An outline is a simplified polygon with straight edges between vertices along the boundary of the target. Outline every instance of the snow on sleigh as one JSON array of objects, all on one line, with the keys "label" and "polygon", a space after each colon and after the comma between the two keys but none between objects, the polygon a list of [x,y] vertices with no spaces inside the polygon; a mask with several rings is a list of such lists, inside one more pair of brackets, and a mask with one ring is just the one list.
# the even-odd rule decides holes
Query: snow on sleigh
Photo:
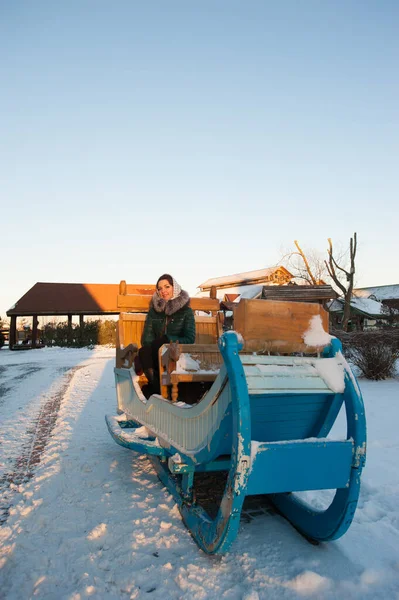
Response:
[{"label": "snow on sleigh", "polygon": [[[144,381],[135,374],[132,363],[145,317],[134,312],[121,314],[118,326],[119,344],[115,373],[118,408],[116,416],[107,416],[106,421],[111,435],[118,444],[149,456],[159,477],[177,502],[184,522],[200,548],[211,554],[226,551],[238,533],[244,500],[249,496],[264,497],[310,541],[336,540],[346,532],[354,516],[360,489],[360,478],[366,455],[366,426],[362,396],[355,378],[342,354],[339,340],[328,335],[328,315],[319,303],[259,300],[240,300],[234,315],[234,331],[221,333],[220,313],[215,311],[217,300],[192,298],[205,304],[192,307],[210,311],[210,316],[197,317],[197,344],[186,347],[163,346],[160,350],[161,395],[153,395],[147,401],[140,390]],[[294,493],[308,490],[336,490],[328,509],[318,511]],[[346,412],[347,432],[344,440],[327,437],[343,404]],[[207,496],[214,496],[215,480],[223,483],[214,511],[207,510]],[[137,303],[126,296],[123,305],[134,311],[147,304],[149,299]],[[198,494],[198,482],[205,480],[210,480],[210,490]]]}]

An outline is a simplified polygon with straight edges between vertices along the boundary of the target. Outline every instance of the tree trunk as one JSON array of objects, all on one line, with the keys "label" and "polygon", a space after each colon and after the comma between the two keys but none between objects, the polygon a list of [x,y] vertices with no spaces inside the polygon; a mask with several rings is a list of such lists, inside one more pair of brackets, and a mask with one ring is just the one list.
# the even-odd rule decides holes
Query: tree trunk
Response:
[{"label": "tree trunk", "polygon": [[[348,271],[338,265],[333,255],[333,250],[331,238],[328,239],[329,245],[328,253],[329,257],[328,262],[325,261],[326,266],[330,276],[341,291],[344,299],[344,310],[343,314],[342,327],[344,331],[347,331],[351,313],[351,302],[354,284],[355,266],[355,260],[357,245],[357,235],[355,231],[353,238],[350,238],[350,266]],[[345,274],[348,283],[347,287],[341,282],[337,273],[337,269]]]}]

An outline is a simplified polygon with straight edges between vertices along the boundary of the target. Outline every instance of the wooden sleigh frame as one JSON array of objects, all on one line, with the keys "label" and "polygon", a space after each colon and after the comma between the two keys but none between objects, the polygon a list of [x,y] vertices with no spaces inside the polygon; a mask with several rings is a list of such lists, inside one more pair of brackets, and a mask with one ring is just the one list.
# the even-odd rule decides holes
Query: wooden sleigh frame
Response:
[{"label": "wooden sleigh frame", "polygon": [[[196,542],[206,553],[213,554],[227,550],[238,532],[242,507],[246,496],[267,495],[280,512],[308,539],[322,541],[337,539],[345,533],[352,522],[360,490],[360,478],[366,455],[366,423],[361,393],[355,378],[342,355],[340,341],[328,335],[328,316],[319,304],[242,300],[235,310],[235,330],[221,334],[221,318],[210,310],[207,335],[218,336],[218,358],[214,357],[215,344],[166,345],[160,350],[161,378],[164,396],[154,395],[145,400],[128,365],[115,369],[119,415],[105,417],[112,437],[119,445],[149,456],[158,475],[177,503],[185,523]],[[217,515],[212,518],[195,496],[195,478],[199,473],[225,471],[227,479]],[[207,374],[213,378],[211,387],[201,400],[191,406],[172,401],[178,399],[178,383],[198,381]],[[119,340],[138,348],[132,341],[144,323],[145,315],[122,313],[118,329]],[[300,499],[295,491],[335,489],[334,499],[326,510],[318,510]],[[328,437],[343,404],[348,424],[346,438],[337,440]],[[177,370],[178,358],[185,354],[196,360],[200,369],[190,374]],[[343,377],[339,384],[332,384],[330,366]],[[206,373],[216,360],[221,360],[219,374]],[[204,333],[199,320],[197,332]],[[135,306],[144,307],[142,298]],[[168,400],[170,388],[174,397]],[[149,434],[143,436],[143,425]],[[123,308],[129,307],[125,299]]]}]

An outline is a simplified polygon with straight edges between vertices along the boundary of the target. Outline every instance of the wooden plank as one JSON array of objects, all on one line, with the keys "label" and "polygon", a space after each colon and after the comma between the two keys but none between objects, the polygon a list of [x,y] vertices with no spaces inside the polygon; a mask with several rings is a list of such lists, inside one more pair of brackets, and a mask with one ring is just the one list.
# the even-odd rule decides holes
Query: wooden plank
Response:
[{"label": "wooden plank", "polygon": [[300,395],[294,390],[288,393],[284,390],[280,395],[276,393],[272,396],[268,393],[258,396],[250,394],[251,414],[251,426],[253,439],[264,441],[292,440],[317,435],[317,425],[320,421],[321,416],[325,414],[331,404],[331,398],[336,397],[326,392],[317,392],[314,396],[308,392]]},{"label": "wooden plank", "polygon": [[282,441],[298,439],[303,439],[310,436],[318,419],[314,419],[309,422],[309,420],[304,421],[300,420],[280,422],[274,421],[275,422],[264,423],[256,421],[251,421],[251,429],[253,438],[259,441]]},{"label": "wooden plank", "polygon": [[319,416],[323,406],[314,406],[312,410],[306,405],[308,408],[301,406],[295,407],[295,410],[279,407],[275,406],[272,410],[271,407],[264,411],[260,410],[251,413],[251,417],[256,419],[257,423],[264,422],[281,421],[287,422],[303,420],[303,419],[308,420],[310,416],[312,418]]},{"label": "wooden plank", "polygon": [[285,353],[302,352],[312,353],[319,350],[325,346],[315,347],[307,346],[304,342],[303,336],[310,326],[311,319],[316,316],[320,317],[324,331],[328,332],[328,314],[320,304],[307,302],[298,303],[294,302],[254,300],[243,299],[238,304],[234,314],[234,329],[244,337],[244,351],[260,351]]},{"label": "wooden plank", "polygon": [[119,294],[117,298],[117,305],[118,309],[125,311],[132,312],[148,312],[151,296],[137,295],[123,295]]},{"label": "wooden plank", "polygon": [[337,294],[330,285],[314,285],[310,286],[300,285],[295,285],[293,286],[263,286],[262,295],[263,299],[273,300],[296,301],[314,301],[318,302],[331,299],[336,298]]},{"label": "wooden plank", "polygon": [[320,359],[315,357],[299,356],[272,356],[261,354],[248,354],[240,353],[240,358],[243,365],[253,365],[260,364],[282,366],[296,367],[300,365],[314,365]]},{"label": "wooden plank", "polygon": [[253,388],[248,390],[251,395],[264,395],[265,393],[283,396],[289,394],[295,393],[299,394],[314,395],[316,396],[321,394],[325,394],[334,395],[334,392],[328,389],[307,389],[305,388],[300,390],[295,388],[278,388],[269,389],[263,388]]},{"label": "wooden plank", "polygon": [[144,322],[147,316],[147,314],[143,313],[129,313],[125,312],[120,314],[120,319],[123,321],[133,321],[135,322],[139,321],[143,321]]},{"label": "wooden plank", "polygon": [[218,373],[206,373],[196,372],[194,373],[173,373],[170,375],[171,383],[192,382],[212,382],[217,378]]},{"label": "wooden plank", "polygon": [[280,395],[275,395],[267,394],[263,395],[255,394],[250,394],[251,410],[251,414],[260,407],[264,408],[268,411],[268,407],[283,406],[289,410],[293,407],[299,406],[304,407],[315,406],[319,407],[325,404],[326,400],[330,404],[332,397],[328,394],[320,394],[315,397],[304,392],[300,394],[287,393],[284,398]]},{"label": "wooden plank", "polygon": [[215,317],[199,317],[195,316],[196,330],[196,345],[201,344],[201,345],[208,344],[216,344],[218,338],[217,335],[217,323]]},{"label": "wooden plank", "polygon": [[[331,398],[329,395],[325,395],[313,396],[309,395],[309,399],[313,398],[314,402],[301,403],[295,404],[285,402],[288,397],[278,396],[273,397],[279,399],[279,402],[274,404],[263,402],[268,395],[263,397],[261,402],[252,402],[256,397],[256,395],[251,394],[251,416],[258,415],[263,415],[267,418],[271,415],[280,415],[285,418],[285,414],[290,414],[299,413],[304,414],[316,412],[316,413],[320,413],[329,408]],[[322,397],[322,401],[319,401],[320,396]]]},{"label": "wooden plank", "polygon": [[[136,312],[148,312],[151,296],[143,295],[137,295],[129,294],[125,295],[119,294],[117,298],[117,306],[121,311]],[[220,304],[219,300],[210,298],[202,298],[192,297],[190,300],[190,305],[193,310],[210,311],[218,311],[220,308]]]},{"label": "wooden plank", "polygon": [[126,313],[121,313],[118,323],[118,328],[120,332],[119,339],[121,344],[125,347],[131,344],[136,344],[139,348],[141,345],[141,338],[144,327],[144,323],[147,315],[139,313],[134,314]]},{"label": "wooden plank", "polygon": [[293,377],[297,378],[301,377],[312,377],[310,378],[320,377],[316,369],[306,365],[299,365],[293,368],[289,366],[267,365],[245,365],[244,369],[246,376],[261,377]]},{"label": "wooden plank", "polygon": [[215,353],[221,356],[218,348],[217,344],[180,344],[180,351],[186,353]]},{"label": "wooden plank", "polygon": [[263,443],[258,447],[256,456],[253,462],[247,489],[247,495],[310,490],[343,488],[348,484],[351,468],[353,444],[349,441],[322,440],[311,442],[305,440],[283,444]]},{"label": "wooden plank", "polygon": [[195,315],[196,324],[203,323],[208,324],[213,323],[211,324],[216,324],[217,318],[216,316],[207,316]]},{"label": "wooden plank", "polygon": [[329,391],[329,388],[321,378],[272,378],[247,376],[247,382],[248,388],[251,393],[255,390],[265,390],[269,391],[278,390],[285,390],[289,391],[296,390],[301,393],[305,392],[322,391]]}]

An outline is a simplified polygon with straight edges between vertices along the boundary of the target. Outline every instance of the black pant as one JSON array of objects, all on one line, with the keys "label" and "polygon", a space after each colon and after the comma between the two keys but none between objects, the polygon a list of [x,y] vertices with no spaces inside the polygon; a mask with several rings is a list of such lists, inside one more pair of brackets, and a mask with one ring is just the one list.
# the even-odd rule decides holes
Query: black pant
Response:
[{"label": "black pant", "polygon": [[140,348],[138,353],[141,365],[145,373],[146,369],[153,368],[159,375],[159,365],[158,354],[159,348],[164,344],[169,342],[166,336],[162,336],[161,338],[158,338],[153,341],[150,346],[144,346]]},{"label": "black pant", "polygon": [[148,379],[150,380],[148,370],[153,368],[153,382],[148,384],[147,386],[143,386],[142,390],[147,399],[154,393],[159,394],[160,392],[160,378],[159,367],[158,350],[164,343],[168,343],[168,338],[164,335],[162,338],[158,338],[153,341],[150,346],[144,346],[140,348],[138,353],[140,362],[143,370]]}]

